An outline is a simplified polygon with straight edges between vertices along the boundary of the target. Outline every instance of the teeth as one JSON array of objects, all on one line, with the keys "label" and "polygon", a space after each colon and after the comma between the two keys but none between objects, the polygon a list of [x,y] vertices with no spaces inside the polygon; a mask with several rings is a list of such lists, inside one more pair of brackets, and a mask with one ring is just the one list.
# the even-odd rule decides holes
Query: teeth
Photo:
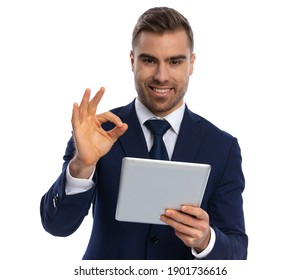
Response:
[{"label": "teeth", "polygon": [[153,88],[154,91],[160,93],[165,93],[169,91],[171,89],[165,89]]}]

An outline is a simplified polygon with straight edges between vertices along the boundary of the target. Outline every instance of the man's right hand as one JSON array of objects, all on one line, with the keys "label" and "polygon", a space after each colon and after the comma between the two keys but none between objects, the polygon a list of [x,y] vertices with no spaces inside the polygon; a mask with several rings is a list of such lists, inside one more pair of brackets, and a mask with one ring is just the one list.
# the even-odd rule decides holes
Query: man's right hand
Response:
[{"label": "man's right hand", "polygon": [[[107,112],[97,115],[96,116],[97,107],[105,91],[104,87],[102,87],[90,101],[90,89],[86,89],[80,104],[74,103],[72,117],[73,136],[75,143],[76,153],[69,166],[71,176],[78,178],[89,178],[93,171],[99,159],[107,153],[120,136],[124,134],[128,127],[127,124],[123,123],[120,118],[111,112]],[[107,121],[114,123],[115,127],[111,131],[106,131],[100,126]]]}]

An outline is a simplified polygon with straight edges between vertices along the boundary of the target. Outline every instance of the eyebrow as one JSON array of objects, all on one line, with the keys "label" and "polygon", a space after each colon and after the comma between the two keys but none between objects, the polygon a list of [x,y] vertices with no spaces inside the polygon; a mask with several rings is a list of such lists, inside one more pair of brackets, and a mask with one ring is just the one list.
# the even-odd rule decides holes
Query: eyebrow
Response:
[{"label": "eyebrow", "polygon": [[[146,58],[154,60],[157,60],[157,58],[149,54],[145,53],[140,53],[142,54],[138,54],[140,55],[137,57],[141,59]],[[172,56],[166,59],[169,60],[174,60],[183,59],[183,60],[187,59],[187,56],[185,55],[175,55],[177,56]]]}]

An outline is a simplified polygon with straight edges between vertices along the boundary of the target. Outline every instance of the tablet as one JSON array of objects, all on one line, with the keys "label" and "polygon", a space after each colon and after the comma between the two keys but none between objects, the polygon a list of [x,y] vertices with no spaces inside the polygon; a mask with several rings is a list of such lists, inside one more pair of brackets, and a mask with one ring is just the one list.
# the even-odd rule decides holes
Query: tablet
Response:
[{"label": "tablet", "polygon": [[209,164],[191,163],[159,160],[125,157],[122,161],[121,173],[118,197],[115,216],[116,220],[126,222],[133,222],[155,224],[166,224],[160,221],[160,217],[165,211],[165,209],[180,209],[181,205],[191,205],[200,206],[206,186],[211,168]]}]

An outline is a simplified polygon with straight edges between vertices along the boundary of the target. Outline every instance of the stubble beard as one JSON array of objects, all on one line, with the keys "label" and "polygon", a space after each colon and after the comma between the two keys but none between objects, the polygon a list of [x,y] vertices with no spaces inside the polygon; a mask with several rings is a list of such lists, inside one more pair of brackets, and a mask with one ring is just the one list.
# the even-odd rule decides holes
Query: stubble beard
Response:
[{"label": "stubble beard", "polygon": [[[136,84],[136,88],[138,95],[139,100],[143,103],[143,105],[147,107],[153,114],[158,115],[164,115],[168,112],[172,112],[172,108],[177,108],[178,103],[180,103],[183,99],[185,95],[187,88],[187,84],[186,87],[182,89],[178,89],[177,85],[172,84],[171,87],[172,87],[174,92],[172,96],[168,98],[164,97],[151,98],[151,96],[149,92],[148,91],[148,83],[143,83],[142,87]],[[177,95],[178,91],[181,93]],[[157,87],[158,86],[160,85],[156,83]],[[154,83],[150,84],[153,85]]]}]

